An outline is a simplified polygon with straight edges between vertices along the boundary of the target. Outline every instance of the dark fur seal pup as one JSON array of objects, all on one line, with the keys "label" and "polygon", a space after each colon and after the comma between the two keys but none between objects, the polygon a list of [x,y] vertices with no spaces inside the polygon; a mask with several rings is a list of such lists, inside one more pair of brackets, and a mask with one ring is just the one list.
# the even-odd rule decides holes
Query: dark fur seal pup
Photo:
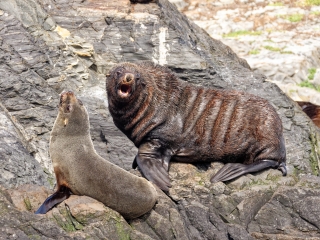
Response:
[{"label": "dark fur seal pup", "polygon": [[317,127],[320,127],[320,106],[318,106],[309,102],[303,102],[297,101],[297,102],[302,109],[311,119]]},{"label": "dark fur seal pup", "polygon": [[87,111],[81,101],[77,99],[73,93],[69,91],[61,94],[60,100],[59,111],[51,135],[49,149],[57,181],[57,191],[51,196],[46,199],[36,213],[44,214],[55,205],[68,198],[71,192],[78,195],[84,195],[89,196],[100,201],[109,207],[117,211],[128,219],[137,217],[151,210],[157,199],[157,193],[154,186],[145,179],[134,175],[107,161],[98,155],[95,150],[91,139],[89,127],[89,119]]},{"label": "dark fur seal pup", "polygon": [[134,168],[138,166],[143,175],[162,189],[167,191],[170,186],[168,173],[169,161],[190,162],[221,161],[227,163],[216,175],[211,178],[211,182],[230,180],[247,173],[256,172],[270,167],[279,169],[286,176],[286,154],[281,121],[275,110],[266,100],[244,92],[216,90],[193,85],[179,79],[167,68],[147,62],[137,64],[127,63],[118,64],[111,70],[106,83],[110,113],[116,126],[139,148],[138,153],[133,163]]}]

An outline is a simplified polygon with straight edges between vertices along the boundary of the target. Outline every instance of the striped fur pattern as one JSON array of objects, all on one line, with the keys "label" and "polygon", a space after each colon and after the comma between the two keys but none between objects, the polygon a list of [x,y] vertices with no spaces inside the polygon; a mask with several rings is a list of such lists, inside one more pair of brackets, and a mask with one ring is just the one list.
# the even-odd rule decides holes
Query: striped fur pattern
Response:
[{"label": "striped fur pattern", "polygon": [[[109,105],[109,109],[115,124],[139,149],[136,160],[140,168],[139,159],[144,158],[155,161],[167,170],[170,159],[185,162],[216,161],[249,164],[266,159],[274,161],[279,164],[285,162],[286,156],[281,121],[274,108],[264,99],[247,93],[236,91],[217,90],[193,85],[181,80],[167,68],[148,62],[143,62],[138,64],[128,63],[117,64],[111,71],[107,79],[107,89]],[[129,94],[124,98],[119,96],[119,90],[128,74],[133,80],[130,84]]]}]

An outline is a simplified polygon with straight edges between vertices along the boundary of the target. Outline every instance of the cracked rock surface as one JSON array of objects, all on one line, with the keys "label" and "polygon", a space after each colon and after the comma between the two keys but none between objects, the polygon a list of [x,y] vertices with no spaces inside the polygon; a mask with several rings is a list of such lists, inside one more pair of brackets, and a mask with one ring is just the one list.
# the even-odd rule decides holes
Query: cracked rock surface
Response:
[{"label": "cracked rock surface", "polygon": [[[319,132],[311,121],[275,84],[267,81],[264,75],[252,71],[246,61],[238,57],[229,47],[214,39],[179,12],[174,5],[165,0],[147,4],[130,4],[129,0],[110,1],[50,0],[1,0],[0,5],[0,130],[1,137],[0,182],[0,239],[210,239],[320,239],[319,213]],[[105,88],[105,74],[116,63],[123,61],[133,61],[150,60],[169,67],[182,79],[197,84],[222,89],[236,89],[249,92],[268,99],[278,112],[283,123],[287,152],[288,176],[283,178],[279,171],[273,169],[254,174],[248,174],[228,183],[210,183],[209,179],[223,164],[219,163],[195,164],[172,163],[169,174],[173,185],[167,196],[159,190],[159,199],[153,210],[139,218],[127,221],[116,212],[85,196],[72,196],[45,215],[33,215],[34,210],[52,193],[55,179],[48,152],[49,136],[56,116],[60,93],[64,90],[73,90],[89,110],[92,139],[97,152],[107,160],[139,176],[138,171],[130,170],[137,149],[114,125],[108,110]]]},{"label": "cracked rock surface", "polygon": [[219,0],[215,1],[187,0],[169,0],[173,3],[189,18],[199,26],[206,30],[213,38],[221,40],[225,44],[231,47],[234,52],[239,56],[247,60],[253,71],[259,73],[266,75],[269,80],[275,83],[289,96],[296,101],[307,101],[320,106],[320,95],[319,91],[320,79],[320,30],[319,26],[320,20],[320,1],[301,0],[297,1],[286,0],[272,1],[250,0]]}]

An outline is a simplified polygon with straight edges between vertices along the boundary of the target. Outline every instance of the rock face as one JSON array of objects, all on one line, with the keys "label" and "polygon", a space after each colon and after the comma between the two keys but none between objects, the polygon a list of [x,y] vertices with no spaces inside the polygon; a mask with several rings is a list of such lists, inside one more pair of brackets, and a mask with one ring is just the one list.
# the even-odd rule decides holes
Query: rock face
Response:
[{"label": "rock face", "polygon": [[319,38],[320,34],[319,23],[320,6],[319,2],[306,0],[296,1],[281,0],[277,1],[245,0],[236,1],[232,0],[202,1],[200,0],[169,0],[173,3],[185,14],[199,26],[206,30],[210,36],[220,40],[231,48],[239,56],[247,60],[254,72],[264,74],[269,79],[275,83],[288,95],[296,101],[306,101],[320,106],[319,80],[320,74],[320,43]]},{"label": "rock face", "polygon": [[[1,0],[0,5],[0,122],[1,146],[0,184],[4,187],[0,191],[0,239],[25,239],[30,238],[53,239],[59,238],[68,239],[246,239],[320,239],[318,214],[320,181],[318,177],[319,167],[319,134],[310,119],[272,83],[266,81],[263,75],[252,72],[246,61],[237,57],[230,48],[215,40],[177,11],[176,7],[164,0],[148,4],[131,4],[129,0],[110,1]],[[129,170],[137,150],[134,146],[114,125],[107,108],[107,97],[105,91],[105,73],[118,61],[150,60],[169,67],[183,80],[216,88],[235,89],[246,91],[268,99],[276,109],[282,119],[287,150],[288,176],[282,178],[277,170],[270,170],[254,175],[247,175],[226,184],[222,183],[211,184],[209,178],[221,167],[221,163],[201,164],[196,165],[176,163],[171,164],[170,175],[173,186],[167,196],[159,190],[159,200],[152,211],[140,218],[127,222],[117,213],[86,197],[73,196],[46,215],[41,217],[32,213],[51,192],[54,182],[51,163],[48,153],[49,136],[56,114],[60,91],[73,89],[86,106],[90,114],[91,132],[95,148],[100,155],[123,168]]]}]

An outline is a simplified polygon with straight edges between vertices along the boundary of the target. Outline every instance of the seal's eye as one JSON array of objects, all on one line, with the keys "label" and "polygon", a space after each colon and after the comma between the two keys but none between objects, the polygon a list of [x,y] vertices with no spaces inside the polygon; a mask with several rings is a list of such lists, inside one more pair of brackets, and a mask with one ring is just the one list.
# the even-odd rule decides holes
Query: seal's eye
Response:
[{"label": "seal's eye", "polygon": [[116,70],[115,77],[118,78],[121,76],[122,72],[122,70],[118,70],[117,72]]},{"label": "seal's eye", "polygon": [[140,74],[138,73],[135,74],[135,79],[138,80],[140,79]]}]

